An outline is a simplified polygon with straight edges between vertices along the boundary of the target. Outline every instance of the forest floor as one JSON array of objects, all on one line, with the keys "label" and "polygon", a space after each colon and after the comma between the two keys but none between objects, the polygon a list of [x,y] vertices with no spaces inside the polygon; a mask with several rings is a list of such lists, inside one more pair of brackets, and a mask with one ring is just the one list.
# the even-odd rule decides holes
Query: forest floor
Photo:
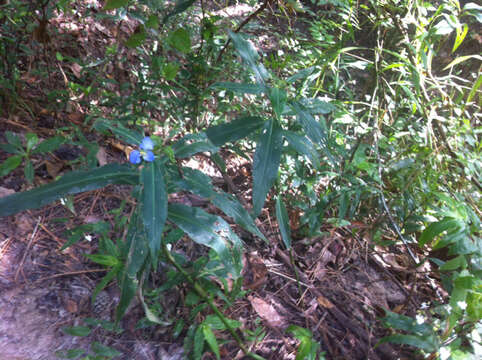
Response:
[{"label": "forest floor", "polygon": [[[252,351],[268,359],[294,359],[299,342],[285,330],[291,324],[311,330],[328,359],[415,359],[413,348],[376,343],[389,333],[380,320],[385,309],[412,316],[425,304],[440,296],[437,284],[427,281],[426,268],[415,269],[405,247],[396,245],[384,248],[373,244],[371,238],[372,224],[357,222],[338,228],[328,224],[321,229],[323,235],[313,238],[297,237],[298,213],[290,213],[294,242],[292,255],[297,265],[293,266],[288,252],[283,249],[274,213],[273,201],[269,200],[260,218],[261,229],[268,237],[268,243],[241,235],[246,244],[244,260],[244,288],[249,294],[224,311],[227,317],[240,321],[244,329],[261,329],[265,336],[248,342]],[[123,352],[119,359],[152,359],[173,360],[185,358],[182,348],[184,332],[175,339],[173,326],[135,327],[143,315],[142,305],[135,302],[122,322],[124,333],[114,335],[99,327],[87,337],[74,337],[64,333],[61,328],[83,324],[84,318],[110,319],[119,296],[115,283],[105,290],[96,306],[91,306],[90,297],[96,284],[105,273],[105,269],[90,262],[83,254],[96,252],[97,238],[81,241],[64,251],[58,251],[67,240],[66,231],[82,224],[104,221],[115,227],[116,216],[113,212],[127,198],[127,204],[123,211],[127,216],[134,204],[129,187],[109,186],[102,189],[75,195],[73,201],[75,214],[58,202],[37,210],[32,210],[0,219],[0,355],[1,360],[54,360],[57,349],[88,348],[95,340]],[[56,89],[65,90],[67,78],[78,79],[80,69],[75,66],[62,68],[55,55],[58,50],[75,58],[102,56],[98,49],[134,32],[135,25],[126,21],[120,26],[72,15],[60,16],[51,19],[45,31],[56,37],[43,44],[33,46],[34,55],[24,59],[20,77],[22,84],[14,111],[2,113],[0,119],[0,142],[5,142],[4,132],[10,131],[22,136],[30,132],[42,138],[53,136],[57,128],[77,126],[88,140],[102,144],[97,157],[99,164],[127,161],[124,153],[83,124],[90,113],[76,101],[70,101],[63,107],[50,107],[47,93]],[[85,153],[85,148],[65,145],[53,154],[34,158],[35,186],[41,185],[70,170],[74,160]],[[251,168],[234,154],[226,154],[228,174],[239,193],[249,202],[249,190],[251,186]],[[187,324],[190,309],[184,303],[185,287],[164,296],[164,307],[171,317],[185,317]],[[28,189],[21,167],[0,180],[0,196]],[[230,187],[204,157],[196,157],[186,166],[194,166],[210,174],[226,191]],[[242,359],[242,355],[233,342],[226,342],[221,349],[222,359]],[[203,201],[184,194],[178,194],[171,200],[215,211]],[[179,245],[185,253],[196,258],[203,250],[185,241]],[[114,68],[109,75],[117,78],[129,76],[123,68]],[[47,79],[35,70],[49,68]],[[96,1],[85,1],[85,5],[76,5],[79,13],[86,4],[95,5]],[[386,240],[397,242],[396,235],[385,234]],[[0,150],[0,163],[9,156]],[[202,359],[216,358],[206,354]]]}]

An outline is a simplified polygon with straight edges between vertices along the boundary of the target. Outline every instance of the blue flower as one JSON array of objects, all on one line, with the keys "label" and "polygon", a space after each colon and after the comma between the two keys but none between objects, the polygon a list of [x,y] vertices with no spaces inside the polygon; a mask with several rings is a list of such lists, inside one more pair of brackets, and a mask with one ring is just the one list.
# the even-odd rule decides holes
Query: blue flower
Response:
[{"label": "blue flower", "polygon": [[139,147],[141,151],[137,150],[133,150],[129,155],[129,161],[134,164],[138,164],[142,161],[141,157],[146,161],[151,162],[153,161],[155,157],[153,152],[152,151],[154,148],[154,144],[150,138],[151,137],[145,137],[142,141]]}]

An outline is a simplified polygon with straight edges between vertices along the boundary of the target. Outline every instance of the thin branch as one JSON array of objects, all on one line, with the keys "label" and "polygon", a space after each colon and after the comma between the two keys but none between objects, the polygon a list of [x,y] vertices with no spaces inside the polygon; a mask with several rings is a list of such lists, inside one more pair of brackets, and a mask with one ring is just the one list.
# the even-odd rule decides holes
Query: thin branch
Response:
[{"label": "thin branch", "polygon": [[[259,14],[266,9],[271,0],[264,0],[263,4],[254,12],[245,19],[234,31],[236,33],[238,32],[248,23],[255,17]],[[217,65],[220,61],[224,52],[231,41],[230,37],[226,43],[221,50],[216,60]]]}]

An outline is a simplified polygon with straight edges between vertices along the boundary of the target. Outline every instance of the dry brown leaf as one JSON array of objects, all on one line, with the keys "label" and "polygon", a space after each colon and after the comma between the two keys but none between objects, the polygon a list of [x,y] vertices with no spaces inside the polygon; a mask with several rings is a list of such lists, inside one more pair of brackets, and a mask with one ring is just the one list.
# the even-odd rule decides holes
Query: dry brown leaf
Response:
[{"label": "dry brown leaf", "polygon": [[77,78],[81,78],[81,74],[82,68],[79,64],[75,63],[72,63],[70,66],[70,68],[73,73]]},{"label": "dry brown leaf", "polygon": [[72,122],[78,125],[82,125],[83,120],[84,116],[82,113],[74,112],[67,114],[67,119],[71,122]]},{"label": "dry brown leaf", "polygon": [[78,309],[78,307],[77,303],[73,300],[69,298],[66,298],[64,302],[64,306],[67,311],[71,313],[77,313]]},{"label": "dry brown leaf", "polygon": [[321,262],[316,263],[316,267],[313,272],[316,279],[322,281],[326,274],[328,270],[326,268]]},{"label": "dry brown leaf", "polygon": [[245,265],[243,269],[243,279],[244,277],[243,286],[249,289],[256,290],[262,285],[266,282],[267,274],[267,269],[263,259],[259,257],[256,253],[245,254]]},{"label": "dry brown leaf", "polygon": [[262,299],[256,297],[248,296],[248,299],[254,309],[261,318],[266,321],[268,325],[275,328],[279,328],[285,326],[285,321],[283,317],[279,315],[279,314],[273,306]]},{"label": "dry brown leaf", "polygon": [[15,221],[17,228],[18,233],[22,235],[25,235],[32,232],[34,227],[32,218],[26,214],[21,214],[18,216],[16,216]]},{"label": "dry brown leaf", "polygon": [[98,161],[100,166],[103,166],[107,164],[107,154],[105,148],[101,146],[98,151],[96,155],[96,157]]},{"label": "dry brown leaf", "polygon": [[317,297],[317,301],[320,306],[327,308],[332,308],[335,306],[331,303],[332,302],[323,296],[321,295]]},{"label": "dry brown leaf", "polygon": [[45,162],[47,173],[54,179],[56,178],[63,166],[63,163],[61,162],[57,162],[53,163],[47,160]]}]

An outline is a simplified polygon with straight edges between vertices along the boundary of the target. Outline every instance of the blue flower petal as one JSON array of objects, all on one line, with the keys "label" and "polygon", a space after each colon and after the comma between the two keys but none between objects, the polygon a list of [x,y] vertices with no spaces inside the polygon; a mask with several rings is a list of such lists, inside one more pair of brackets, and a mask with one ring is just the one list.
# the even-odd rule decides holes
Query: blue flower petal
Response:
[{"label": "blue flower petal", "polygon": [[143,154],[143,156],[144,160],[150,162],[154,161],[154,159],[155,157],[153,152],[151,151],[147,151],[147,152]]},{"label": "blue flower petal", "polygon": [[141,155],[139,151],[138,150],[134,150],[130,152],[129,157],[129,161],[133,164],[139,164],[141,161]]},{"label": "blue flower petal", "polygon": [[155,149],[154,148],[154,144],[150,138],[151,137],[145,137],[142,141],[140,145],[140,149],[147,151]]}]

